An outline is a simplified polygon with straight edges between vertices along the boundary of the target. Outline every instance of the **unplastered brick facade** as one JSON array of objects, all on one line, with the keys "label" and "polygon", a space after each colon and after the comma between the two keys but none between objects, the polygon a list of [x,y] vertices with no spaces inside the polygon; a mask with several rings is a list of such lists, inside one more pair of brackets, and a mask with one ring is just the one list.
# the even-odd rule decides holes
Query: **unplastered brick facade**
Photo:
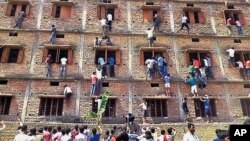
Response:
[{"label": "unplastered brick facade", "polygon": [[[233,47],[238,51],[250,52],[250,23],[250,13],[248,0],[240,2],[236,0],[227,2],[216,0],[207,2],[192,0],[153,0],[153,5],[146,5],[146,0],[111,0],[111,3],[104,3],[97,0],[71,0],[67,1],[51,0],[32,0],[32,4],[27,0],[10,0],[0,2],[0,48],[19,48],[18,63],[0,63],[0,81],[8,81],[0,86],[0,97],[11,97],[10,109],[7,115],[0,115],[1,119],[14,120],[18,117],[27,122],[50,121],[61,121],[65,117],[82,116],[93,109],[93,101],[96,97],[90,96],[91,81],[90,76],[96,67],[96,51],[98,47],[94,48],[94,38],[102,36],[100,21],[101,16],[107,14],[102,12],[110,8],[114,10],[113,30],[109,34],[113,42],[113,46],[103,46],[99,48],[119,50],[119,64],[115,66],[115,78],[107,78],[102,80],[107,86],[102,88],[102,92],[107,91],[111,94],[110,99],[115,99],[115,112],[113,117],[104,117],[105,123],[122,123],[125,115],[129,112],[133,112],[141,123],[141,110],[139,105],[144,100],[163,100],[167,105],[167,117],[148,117],[149,122],[153,123],[172,122],[183,122],[183,112],[181,108],[182,98],[187,95],[191,116],[196,117],[195,104],[190,93],[190,86],[183,82],[188,74],[187,69],[189,62],[187,56],[190,51],[202,51],[210,54],[212,60],[214,79],[208,81],[208,87],[202,90],[198,89],[199,96],[209,95],[215,102],[217,116],[213,117],[213,121],[219,122],[223,121],[229,122],[244,118],[241,100],[249,98],[250,91],[249,86],[249,80],[242,79],[237,68],[228,66],[228,55],[226,49]],[[163,80],[158,79],[146,80],[146,67],[143,63],[143,51],[154,50],[165,54],[169,65],[168,69],[173,79],[171,86],[171,97],[167,98],[161,95],[165,93]],[[60,64],[52,64],[52,77],[46,79],[44,61],[49,49],[66,49],[71,51],[67,57],[70,62],[67,66],[67,76],[63,78],[59,77]],[[42,98],[63,99],[63,111],[61,116],[48,116],[38,115]],[[230,37],[226,26],[225,11],[238,11],[244,17],[243,36],[238,36],[236,26],[233,29],[234,33]],[[156,39],[154,47],[148,47],[146,31],[152,24],[149,12],[157,11],[161,21],[160,32],[155,34]],[[13,5],[29,5],[29,10],[21,29],[14,29],[15,17],[7,14],[9,10],[13,10]],[[190,23],[190,35],[184,30],[177,34],[176,31],[180,28],[183,11],[198,11],[200,23]],[[49,44],[50,28],[54,24],[61,38],[57,38],[55,45]],[[73,89],[73,94],[69,99],[63,96],[64,85],[68,85]],[[16,8],[16,15],[21,9]],[[61,13],[56,10],[59,5]],[[228,9],[231,5],[235,9]],[[50,84],[57,82],[56,86]],[[194,21],[194,16],[189,18]]]}]

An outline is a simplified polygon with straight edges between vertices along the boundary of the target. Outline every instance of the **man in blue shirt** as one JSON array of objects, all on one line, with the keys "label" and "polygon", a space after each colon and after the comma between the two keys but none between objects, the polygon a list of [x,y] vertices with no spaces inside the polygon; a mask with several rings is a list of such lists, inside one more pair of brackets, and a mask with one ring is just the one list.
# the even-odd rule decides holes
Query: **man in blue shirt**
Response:
[{"label": "man in blue shirt", "polygon": [[164,78],[166,74],[164,74],[164,66],[163,65],[164,61],[163,57],[159,55],[157,59],[157,62],[158,68],[160,72],[162,80]]},{"label": "man in blue shirt", "polygon": [[115,72],[114,68],[115,62],[114,57],[110,56],[112,57],[108,58],[108,60],[110,71],[110,77],[115,77]]},{"label": "man in blue shirt", "polygon": [[208,124],[210,122],[212,122],[210,118],[211,116],[211,106],[210,101],[208,95],[205,95],[204,99],[203,100],[200,96],[200,100],[204,103],[205,114],[207,119]]},{"label": "man in blue shirt", "polygon": [[94,128],[92,129],[92,133],[89,138],[89,141],[100,141],[100,137],[102,132],[100,127],[100,132],[101,133],[97,134],[97,130],[98,129]]}]

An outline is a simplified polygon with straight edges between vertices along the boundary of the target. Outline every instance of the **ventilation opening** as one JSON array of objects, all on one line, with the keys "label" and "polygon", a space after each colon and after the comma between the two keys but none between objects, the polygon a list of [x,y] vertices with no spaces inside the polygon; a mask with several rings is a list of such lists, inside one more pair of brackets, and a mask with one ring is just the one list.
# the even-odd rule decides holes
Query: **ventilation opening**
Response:
[{"label": "ventilation opening", "polygon": [[146,5],[154,5],[154,2],[146,2]]},{"label": "ventilation opening", "polygon": [[151,87],[159,87],[159,83],[151,83]]},{"label": "ventilation opening", "polygon": [[59,82],[51,81],[50,84],[50,86],[59,86]]},{"label": "ventilation opening", "polygon": [[250,84],[244,84],[244,88],[250,88]]},{"label": "ventilation opening", "polygon": [[230,9],[235,9],[234,6],[235,5],[228,5],[227,8]]},{"label": "ventilation opening", "polygon": [[14,31],[15,32],[9,32],[9,36],[18,36],[18,33]]},{"label": "ventilation opening", "polygon": [[105,82],[103,84],[102,82],[102,87],[109,87],[109,83]]},{"label": "ventilation opening", "polygon": [[192,42],[199,42],[199,38],[192,38]]},{"label": "ventilation opening", "polygon": [[64,38],[64,34],[58,34],[57,33],[56,38]]},{"label": "ventilation opening", "polygon": [[234,43],[241,43],[241,39],[234,39]]},{"label": "ventilation opening", "polygon": [[194,4],[193,3],[189,3],[185,6],[190,7],[194,7]]},{"label": "ventilation opening", "polygon": [[8,82],[8,80],[0,80],[0,85],[6,85]]}]

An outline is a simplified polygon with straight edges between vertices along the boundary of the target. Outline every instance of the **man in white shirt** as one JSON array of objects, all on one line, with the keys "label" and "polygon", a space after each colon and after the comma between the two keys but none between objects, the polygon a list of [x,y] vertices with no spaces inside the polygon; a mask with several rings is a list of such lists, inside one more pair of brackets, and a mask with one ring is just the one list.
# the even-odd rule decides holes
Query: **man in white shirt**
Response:
[{"label": "man in white shirt", "polygon": [[106,64],[103,57],[99,57],[98,59],[98,63],[101,67],[102,71],[102,76],[106,78],[107,77],[106,74],[106,65],[104,64]]},{"label": "man in white shirt", "polygon": [[225,50],[229,53],[229,58],[228,62],[229,60],[229,65],[230,67],[234,66],[235,61],[234,57],[234,53],[235,53],[234,47],[233,47],[230,49]]},{"label": "man in white shirt", "polygon": [[109,31],[113,30],[112,29],[112,20],[113,18],[112,14],[108,13],[107,16],[108,21]]},{"label": "man in white shirt", "polygon": [[76,134],[75,140],[78,141],[87,141],[87,136],[83,133],[84,131],[84,127],[83,126],[79,128],[80,132],[77,136]]},{"label": "man in white shirt", "polygon": [[105,30],[107,26],[106,23],[106,19],[104,18],[103,17],[100,21],[102,29]]},{"label": "man in white shirt", "polygon": [[60,75],[60,77],[65,77],[66,75],[67,59],[66,57],[62,57],[60,61],[61,61]]},{"label": "man in white shirt", "polygon": [[189,130],[183,137],[183,141],[200,141],[197,135],[195,135],[195,128],[194,124],[190,123],[188,125],[188,130]]},{"label": "man in white shirt", "polygon": [[24,124],[21,128],[21,132],[15,136],[14,141],[29,141],[30,139],[30,138],[27,134],[27,126],[25,125]]},{"label": "man in white shirt", "polygon": [[57,133],[55,133],[52,137],[53,141],[61,141],[62,134],[61,129],[62,129],[61,126],[58,126],[57,129]]},{"label": "man in white shirt", "polygon": [[68,127],[65,131],[63,128],[62,133],[61,141],[68,141],[72,138],[69,136],[69,134],[71,131],[70,127],[69,129]]},{"label": "man in white shirt", "polygon": [[152,79],[153,75],[153,67],[155,63],[158,63],[152,58],[148,59],[145,61],[146,66],[147,64],[147,67],[146,80],[148,76]]},{"label": "man in white shirt", "polygon": [[177,132],[176,131],[176,130],[171,127],[170,126],[167,130],[168,134],[167,137],[167,141],[175,141],[175,136]]},{"label": "man in white shirt", "polygon": [[147,112],[147,104],[144,100],[143,103],[142,103],[138,106],[141,107],[143,111],[142,113],[143,115],[142,114],[143,124],[147,123],[146,122]]},{"label": "man in white shirt", "polygon": [[72,95],[72,91],[70,87],[66,85],[64,87],[64,95],[66,95],[66,97],[70,97],[68,96]]},{"label": "man in white shirt", "polygon": [[184,27],[186,27],[189,34],[188,18],[186,15],[183,15],[182,20],[181,18],[182,26],[181,24],[181,29],[177,31],[177,33],[182,30],[183,30]]},{"label": "man in white shirt", "polygon": [[149,30],[146,30],[148,40],[149,46],[150,47],[152,47],[154,42],[153,31],[154,31],[154,27],[151,28],[153,29],[149,28],[147,29]]},{"label": "man in white shirt", "polygon": [[241,23],[237,18],[236,23],[236,25],[238,30],[238,34],[241,35],[243,35],[242,27]]}]

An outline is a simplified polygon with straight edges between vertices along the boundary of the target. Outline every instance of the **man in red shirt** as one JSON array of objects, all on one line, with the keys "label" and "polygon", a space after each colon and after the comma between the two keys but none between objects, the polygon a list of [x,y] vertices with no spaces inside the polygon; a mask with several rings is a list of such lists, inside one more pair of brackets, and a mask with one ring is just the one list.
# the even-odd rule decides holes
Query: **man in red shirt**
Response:
[{"label": "man in red shirt", "polygon": [[196,59],[192,59],[193,63],[193,64],[195,71],[196,75],[195,73],[196,77],[202,76],[201,75],[201,73],[199,69],[200,67],[200,62]]},{"label": "man in red shirt", "polygon": [[91,75],[92,84],[91,91],[90,95],[95,95],[96,93],[96,87],[97,79],[96,72],[92,72],[94,73]]}]

